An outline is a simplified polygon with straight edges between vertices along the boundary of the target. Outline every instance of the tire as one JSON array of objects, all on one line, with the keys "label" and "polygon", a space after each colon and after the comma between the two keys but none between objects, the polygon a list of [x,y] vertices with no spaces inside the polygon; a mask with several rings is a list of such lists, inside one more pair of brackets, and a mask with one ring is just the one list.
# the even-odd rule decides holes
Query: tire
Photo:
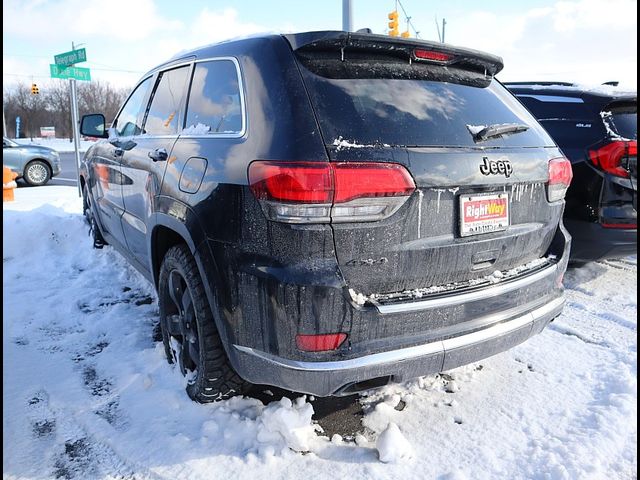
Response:
[{"label": "tire", "polygon": [[82,188],[83,200],[83,211],[85,220],[89,226],[94,248],[97,249],[101,249],[108,244],[101,233],[94,214],[86,184]]},{"label": "tire", "polygon": [[245,392],[249,385],[236,374],[228,359],[216,326],[195,261],[186,245],[177,245],[168,250],[163,260],[160,272],[158,292],[162,338],[168,362],[179,366],[181,372],[187,379],[186,391],[191,399],[199,403],[207,403],[228,398]]},{"label": "tire", "polygon": [[23,174],[23,178],[28,185],[33,186],[41,186],[46,184],[51,178],[51,170],[49,166],[46,162],[39,160],[33,160],[26,165]]}]

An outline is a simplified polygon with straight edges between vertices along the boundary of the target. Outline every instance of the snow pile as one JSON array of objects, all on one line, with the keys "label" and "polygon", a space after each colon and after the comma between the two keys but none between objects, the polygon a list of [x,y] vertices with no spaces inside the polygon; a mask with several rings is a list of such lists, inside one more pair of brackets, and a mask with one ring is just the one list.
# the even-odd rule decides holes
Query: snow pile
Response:
[{"label": "snow pile", "polygon": [[396,423],[390,422],[387,428],[381,433],[376,442],[376,447],[378,451],[380,461],[384,463],[395,463],[413,458],[413,450],[410,444],[402,434]]},{"label": "snow pile", "polygon": [[260,429],[257,437],[258,441],[280,446],[280,451],[286,447],[298,452],[309,451],[313,442],[318,437],[315,433],[317,427],[312,425],[313,407],[306,401],[305,397],[299,397],[293,404],[289,398],[284,397],[278,402],[273,402],[266,407],[260,417]]}]

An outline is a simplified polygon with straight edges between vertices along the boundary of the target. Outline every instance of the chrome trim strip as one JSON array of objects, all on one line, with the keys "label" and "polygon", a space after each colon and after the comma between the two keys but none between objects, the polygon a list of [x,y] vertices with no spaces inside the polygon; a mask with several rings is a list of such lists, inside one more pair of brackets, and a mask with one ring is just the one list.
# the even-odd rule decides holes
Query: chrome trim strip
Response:
[{"label": "chrome trim strip", "polygon": [[475,301],[490,297],[501,295],[527,286],[548,276],[555,275],[557,270],[557,263],[538,272],[516,280],[499,283],[492,287],[488,287],[465,293],[412,302],[402,302],[386,305],[374,304],[378,311],[382,314],[386,314],[415,311],[457,305],[463,303]]},{"label": "chrome trim strip", "polygon": [[514,319],[471,333],[454,338],[429,343],[401,349],[377,353],[347,360],[320,362],[314,362],[300,361],[282,358],[252,348],[234,344],[233,347],[238,351],[248,355],[260,358],[278,366],[293,370],[300,370],[316,372],[332,372],[379,366],[405,360],[410,360],[429,355],[444,354],[448,350],[465,347],[495,338],[512,332],[528,325],[533,326],[533,321],[551,313],[555,310],[561,308],[565,301],[564,297],[560,297],[539,308]]},{"label": "chrome trim strip", "polygon": [[361,357],[345,360],[321,362],[307,362],[281,358],[262,351],[234,344],[234,348],[244,353],[264,359],[273,364],[293,370],[298,370],[322,372],[338,371],[355,369],[400,361],[423,356],[443,353],[443,348],[442,341],[424,344],[402,349],[372,354]]}]

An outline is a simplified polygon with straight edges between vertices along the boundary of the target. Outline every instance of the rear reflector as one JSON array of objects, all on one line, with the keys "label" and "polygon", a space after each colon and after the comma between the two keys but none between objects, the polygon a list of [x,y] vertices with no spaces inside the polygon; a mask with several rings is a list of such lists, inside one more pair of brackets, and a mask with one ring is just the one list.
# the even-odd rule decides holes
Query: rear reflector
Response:
[{"label": "rear reflector", "polygon": [[388,217],[398,209],[415,189],[415,184],[410,174],[402,165],[390,163],[360,162],[330,163],[324,162],[278,162],[256,161],[251,163],[248,173],[250,188],[260,202],[269,219],[292,223],[314,223],[358,221],[373,221]]},{"label": "rear reflector", "polygon": [[550,160],[548,164],[549,178],[547,186],[547,197],[549,202],[554,202],[564,199],[567,190],[571,182],[573,174],[571,164],[569,160],[563,157]]},{"label": "rear reflector", "polygon": [[597,149],[589,150],[589,157],[594,165],[606,172],[615,176],[629,178],[629,171],[625,162],[630,157],[637,157],[637,141],[624,141],[620,140],[609,143]]},{"label": "rear reflector", "polygon": [[296,335],[296,345],[299,350],[310,352],[317,352],[335,350],[346,340],[348,334],[342,333],[336,333],[334,334],[308,335],[301,335],[303,334]]},{"label": "rear reflector", "polygon": [[416,59],[426,60],[445,63],[448,62],[454,58],[454,56],[446,53],[427,50],[417,49],[413,51]]}]

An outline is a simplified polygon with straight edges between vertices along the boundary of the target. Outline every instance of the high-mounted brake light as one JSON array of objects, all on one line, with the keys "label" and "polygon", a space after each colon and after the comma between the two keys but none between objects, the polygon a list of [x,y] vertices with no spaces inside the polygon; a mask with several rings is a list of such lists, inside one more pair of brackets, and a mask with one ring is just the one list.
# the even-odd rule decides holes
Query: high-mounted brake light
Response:
[{"label": "high-mounted brake light", "polygon": [[624,163],[625,159],[637,156],[637,141],[627,141],[619,140],[607,144],[597,149],[589,150],[589,157],[594,165],[606,172],[615,176],[629,178],[629,171]]},{"label": "high-mounted brake light", "polygon": [[419,49],[414,49],[414,55],[416,59],[427,60],[437,62],[441,62],[443,63],[448,62],[454,58],[454,56],[446,53],[427,50]]},{"label": "high-mounted brake light", "polygon": [[296,336],[296,345],[299,350],[310,352],[319,352],[324,351],[337,350],[340,346],[347,338],[347,334],[343,333],[337,333],[333,334],[307,335],[300,334]]},{"label": "high-mounted brake light", "polygon": [[563,157],[550,160],[548,164],[549,178],[547,185],[547,195],[549,203],[564,199],[567,190],[571,182],[573,176],[571,164],[569,160]]},{"label": "high-mounted brake light", "polygon": [[278,162],[256,161],[251,163],[248,173],[250,187],[254,195],[260,202],[268,218],[289,223],[312,223],[373,221],[388,217],[398,209],[415,189],[415,184],[410,174],[402,165],[390,163],[362,162],[329,163],[323,162]]}]

